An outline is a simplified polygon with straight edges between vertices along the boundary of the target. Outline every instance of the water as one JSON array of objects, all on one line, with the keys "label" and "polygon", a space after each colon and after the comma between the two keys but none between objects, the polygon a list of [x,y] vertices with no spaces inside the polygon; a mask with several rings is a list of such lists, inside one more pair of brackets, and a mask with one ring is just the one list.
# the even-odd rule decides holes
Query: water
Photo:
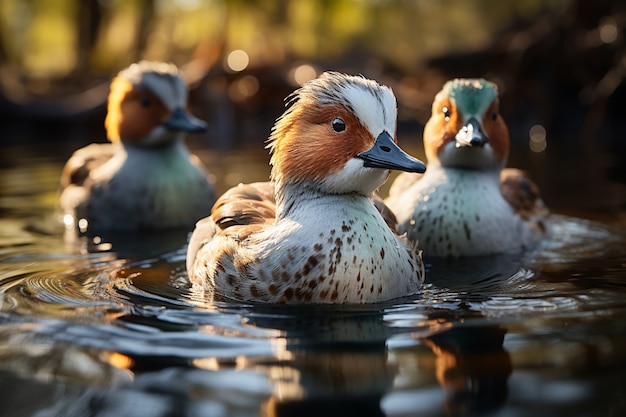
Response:
[{"label": "water", "polygon": [[[273,416],[368,415],[405,416],[491,415],[496,416],[626,416],[626,233],[612,225],[556,214],[552,220],[552,238],[523,256],[503,256],[457,261],[429,261],[426,287],[416,296],[370,306],[265,306],[236,303],[207,304],[188,286],[184,265],[186,230],[144,236],[116,235],[73,241],[65,239],[54,215],[56,183],[63,161],[32,150],[22,162],[6,166],[0,173],[0,394],[0,415],[5,416]],[[267,171],[267,156],[240,155],[214,158],[216,175],[232,183],[258,179],[260,171]]]}]

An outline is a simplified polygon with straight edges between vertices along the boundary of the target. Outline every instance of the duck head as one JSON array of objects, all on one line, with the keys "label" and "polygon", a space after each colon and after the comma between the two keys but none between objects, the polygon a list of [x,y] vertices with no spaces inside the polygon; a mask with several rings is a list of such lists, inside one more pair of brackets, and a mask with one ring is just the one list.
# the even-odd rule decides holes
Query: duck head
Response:
[{"label": "duck head", "polygon": [[429,163],[450,167],[482,170],[501,169],[506,163],[509,151],[509,135],[507,127],[499,112],[499,99],[496,84],[482,79],[457,79],[447,82],[435,98],[432,107],[432,114],[424,129],[424,146]]},{"label": "duck head", "polygon": [[206,123],[194,117],[186,110],[187,100],[187,88],[175,65],[156,62],[142,61],[132,65],[119,73],[112,81],[108,101],[107,116],[105,122],[108,137],[111,142],[121,142],[143,146],[156,146],[173,142],[183,137],[185,132],[203,132],[206,128]]},{"label": "duck head", "polygon": [[399,148],[395,140],[397,109],[395,97],[391,89],[366,78],[327,71],[319,77],[306,83],[288,98],[288,108],[275,124],[267,146],[271,149],[272,181],[279,188],[288,183],[308,183],[329,194],[340,194],[354,192],[369,195],[385,181],[391,169],[412,172],[424,172],[425,165]]}]

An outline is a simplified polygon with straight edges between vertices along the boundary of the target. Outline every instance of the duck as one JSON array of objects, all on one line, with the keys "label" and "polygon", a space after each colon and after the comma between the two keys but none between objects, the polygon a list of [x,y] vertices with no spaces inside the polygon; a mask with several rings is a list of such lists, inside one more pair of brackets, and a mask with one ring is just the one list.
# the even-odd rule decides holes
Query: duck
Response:
[{"label": "duck", "polygon": [[236,185],[217,199],[210,216],[198,222],[189,240],[186,267],[194,293],[203,299],[286,304],[358,304],[373,303],[418,293],[423,281],[424,268],[418,248],[398,235],[381,214],[372,198],[374,191],[384,183],[392,170],[424,173],[425,165],[399,148],[395,135],[397,112],[396,99],[391,89],[367,78],[330,71],[305,83],[287,98],[287,108],[273,126],[268,142],[271,169],[269,181]]},{"label": "duck", "polygon": [[59,191],[59,207],[63,222],[67,228],[79,232],[157,230],[186,227],[191,230],[198,220],[208,215],[216,198],[213,177],[196,156],[190,152],[184,142],[185,134],[206,131],[207,124],[194,116],[186,109],[188,90],[177,67],[173,63],[142,61],[133,64],[121,71],[112,80],[108,97],[105,124],[108,143],[93,143],[74,152],[62,170]]},{"label": "duck", "polygon": [[525,171],[513,168],[505,168],[510,150],[510,140],[507,126],[499,110],[499,93],[496,84],[487,80],[459,78],[448,81],[434,98],[431,117],[424,126],[423,138],[428,170],[422,175],[402,173],[395,179],[384,202],[396,214],[398,233],[406,233],[409,241],[418,242],[426,257],[461,257],[520,253],[533,247],[546,236],[549,211],[543,201],[537,186]]}]

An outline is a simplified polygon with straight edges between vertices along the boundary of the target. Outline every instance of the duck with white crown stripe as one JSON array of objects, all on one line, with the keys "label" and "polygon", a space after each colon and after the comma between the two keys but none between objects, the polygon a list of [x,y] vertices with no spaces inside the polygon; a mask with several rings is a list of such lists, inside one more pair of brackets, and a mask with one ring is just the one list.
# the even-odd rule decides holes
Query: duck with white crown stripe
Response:
[{"label": "duck with white crown stripe", "polygon": [[175,65],[165,63],[143,61],[132,65],[119,73],[111,83],[105,126],[110,143],[89,145],[75,152],[66,164],[61,177],[59,204],[66,226],[80,231],[127,230],[151,230],[191,226],[201,218],[209,214],[215,199],[213,181],[196,156],[190,153],[183,140],[186,133],[205,131],[206,123],[192,116],[186,109],[188,90]]},{"label": "duck with white crown stripe", "polygon": [[271,182],[240,185],[231,189],[218,199],[211,216],[198,223],[190,239],[187,257],[187,269],[192,283],[206,298],[283,303],[371,303],[408,295],[418,291],[423,280],[423,266],[419,252],[389,227],[370,199],[373,193],[387,178],[391,169],[424,173],[424,164],[402,151],[396,144],[395,135],[397,110],[395,97],[390,89],[368,79],[328,71],[291,94],[288,108],[273,128],[268,147],[271,151]]},{"label": "duck with white crown stripe", "polygon": [[410,241],[418,241],[426,256],[472,256],[520,252],[533,246],[545,236],[548,211],[540,197],[538,188],[523,171],[516,169],[503,169],[507,161],[510,146],[508,129],[499,111],[499,99],[496,85],[483,79],[456,79],[446,83],[434,100],[431,117],[424,128],[424,144],[429,170],[422,176],[402,173],[394,182],[385,201],[397,217],[399,233],[406,233]]}]

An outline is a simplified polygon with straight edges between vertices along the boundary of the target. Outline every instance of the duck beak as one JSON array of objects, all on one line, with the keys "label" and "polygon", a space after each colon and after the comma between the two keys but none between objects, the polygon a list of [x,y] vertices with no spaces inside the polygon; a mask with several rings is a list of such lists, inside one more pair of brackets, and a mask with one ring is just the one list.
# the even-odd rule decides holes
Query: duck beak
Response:
[{"label": "duck beak", "polygon": [[394,141],[392,137],[387,131],[383,131],[377,138],[372,148],[355,156],[364,160],[364,167],[398,170],[409,172],[423,173],[427,169],[423,162],[413,157],[402,150]]},{"label": "duck beak", "polygon": [[169,130],[178,131],[194,132],[194,133],[206,131],[207,124],[203,121],[195,117],[188,112],[181,108],[178,108],[173,111],[168,119],[163,122],[163,126]]},{"label": "duck beak", "polygon": [[456,141],[456,147],[482,147],[488,143],[488,138],[482,129],[480,122],[475,117],[470,117],[465,125],[459,131],[455,137]]}]

